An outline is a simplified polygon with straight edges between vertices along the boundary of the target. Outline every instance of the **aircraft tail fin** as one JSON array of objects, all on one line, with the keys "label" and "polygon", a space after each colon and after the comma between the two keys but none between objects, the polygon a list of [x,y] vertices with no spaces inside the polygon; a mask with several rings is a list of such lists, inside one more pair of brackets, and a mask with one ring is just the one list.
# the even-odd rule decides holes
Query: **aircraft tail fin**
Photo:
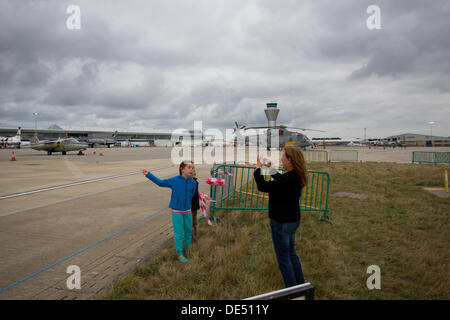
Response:
[{"label": "aircraft tail fin", "polygon": [[21,127],[18,127],[18,132],[17,130],[16,136],[21,137]]}]

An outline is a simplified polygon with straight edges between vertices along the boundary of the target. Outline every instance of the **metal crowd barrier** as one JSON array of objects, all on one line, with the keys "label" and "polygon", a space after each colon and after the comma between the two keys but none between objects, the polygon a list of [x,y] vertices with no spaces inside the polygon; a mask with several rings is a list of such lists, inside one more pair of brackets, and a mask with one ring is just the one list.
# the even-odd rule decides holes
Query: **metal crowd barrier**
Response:
[{"label": "metal crowd barrier", "polygon": [[358,151],[356,150],[330,150],[330,162],[358,162]]},{"label": "metal crowd barrier", "polygon": [[307,163],[312,162],[321,162],[328,163],[328,152],[324,150],[304,150],[303,152],[302,150],[305,159]]},{"label": "metal crowd barrier", "polygon": [[[225,186],[219,186],[211,185],[210,194],[212,200],[210,210],[211,218],[216,222],[215,212],[217,209],[230,210],[268,210],[268,193],[263,193],[258,191],[253,175],[255,167],[242,165],[228,164],[221,164],[214,167],[211,171],[213,177],[222,177],[225,181]],[[307,186],[303,188],[300,200],[300,205],[301,211],[321,212],[324,214],[319,217],[319,221],[326,221],[332,223],[328,216],[328,197],[330,181],[330,175],[326,172],[320,171],[308,170],[309,178]],[[231,173],[231,175],[221,174],[220,176],[219,171]],[[271,179],[268,172],[264,179]],[[285,170],[279,169],[280,174]]]},{"label": "metal crowd barrier", "polygon": [[444,164],[450,164],[450,152],[435,152],[417,151],[413,151],[412,156],[412,163],[417,163]]},{"label": "metal crowd barrier", "polygon": [[314,300],[314,287],[309,282],[300,285],[294,286],[279,290],[270,292],[256,296],[250,297],[243,300]]}]

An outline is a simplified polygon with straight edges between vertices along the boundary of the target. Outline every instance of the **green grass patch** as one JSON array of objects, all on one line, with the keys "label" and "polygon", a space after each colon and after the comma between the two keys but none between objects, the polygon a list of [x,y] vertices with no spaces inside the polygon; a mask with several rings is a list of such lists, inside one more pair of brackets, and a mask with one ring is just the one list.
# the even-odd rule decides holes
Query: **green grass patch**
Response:
[{"label": "green grass patch", "polygon": [[[363,163],[335,163],[328,165],[310,165],[308,169],[328,171],[331,177],[329,204],[329,215],[334,225],[318,221],[319,213],[303,212],[301,225],[297,233],[296,248],[302,263],[305,280],[314,284],[316,299],[450,299],[450,247],[449,224],[450,198],[439,198],[421,188],[443,186],[443,166],[367,162]],[[215,214],[223,220],[210,228],[203,220],[198,227],[198,242],[192,246],[188,264],[177,262],[174,245],[164,249],[145,265],[136,267],[132,273],[119,280],[105,299],[240,299],[283,288],[284,284],[278,268],[273,249],[267,211],[237,211],[231,212],[222,210]],[[381,269],[381,290],[368,290],[366,286],[368,275],[365,270],[371,265],[378,265]],[[333,197],[339,191],[370,195],[368,200]]]}]

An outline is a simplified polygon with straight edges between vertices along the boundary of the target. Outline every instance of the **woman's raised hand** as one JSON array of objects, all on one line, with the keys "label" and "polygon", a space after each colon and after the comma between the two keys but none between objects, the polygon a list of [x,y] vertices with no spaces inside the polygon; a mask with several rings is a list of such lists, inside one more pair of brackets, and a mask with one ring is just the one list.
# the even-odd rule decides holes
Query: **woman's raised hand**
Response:
[{"label": "woman's raised hand", "polygon": [[265,166],[269,168],[271,167],[271,163],[270,159],[264,158],[263,159],[263,163],[261,162],[260,155],[257,155],[257,162],[256,166],[260,168],[264,165]]},{"label": "woman's raised hand", "polygon": [[142,173],[144,176],[147,175],[148,171],[145,169],[141,169],[142,171]]},{"label": "woman's raised hand", "polygon": [[262,166],[262,164],[260,160],[260,156],[258,154],[257,156],[257,162],[256,166],[259,168],[263,167]]}]

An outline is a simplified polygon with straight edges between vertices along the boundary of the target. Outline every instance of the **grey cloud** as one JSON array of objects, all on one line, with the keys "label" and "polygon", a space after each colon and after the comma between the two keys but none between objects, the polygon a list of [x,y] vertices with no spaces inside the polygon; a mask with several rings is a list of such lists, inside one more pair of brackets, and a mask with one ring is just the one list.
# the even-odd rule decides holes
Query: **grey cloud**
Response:
[{"label": "grey cloud", "polygon": [[371,32],[377,35],[369,39],[366,52],[370,58],[369,62],[357,70],[353,71],[349,79],[359,79],[373,75],[380,76],[419,76],[432,72],[444,73],[450,71],[450,64],[448,58],[450,51],[450,41],[447,35],[450,28],[450,21],[446,18],[450,12],[449,3],[441,2],[413,1],[409,2],[395,1],[385,1],[380,4],[382,11],[382,30]]},{"label": "grey cloud", "polygon": [[[75,32],[65,29],[66,7],[74,1],[3,1],[0,5],[0,116],[2,122],[34,126],[32,112],[40,111],[40,122],[56,122],[64,126],[112,126],[167,129],[192,126],[194,120],[203,120],[205,127],[233,128],[235,120],[250,125],[267,124],[263,110],[266,102],[279,102],[280,112],[278,122],[295,126],[327,129],[335,135],[350,135],[366,126],[377,128],[379,136],[390,130],[414,127],[422,116],[400,117],[410,110],[433,109],[434,115],[442,119],[447,118],[442,107],[448,101],[450,61],[449,18],[450,6],[446,0],[432,2],[423,0],[401,1],[381,0],[376,2],[382,9],[382,30],[369,32],[366,27],[366,9],[374,1],[276,1],[272,0],[254,1],[129,1],[77,0],[82,10],[82,29]],[[442,128],[450,127],[448,120],[442,120]]]},{"label": "grey cloud", "polygon": [[391,38],[387,41],[385,40],[379,45],[374,54],[366,65],[355,71],[350,75],[350,79],[359,79],[373,75],[384,76],[396,76],[401,74],[414,72],[415,59],[417,58],[418,50],[411,41],[405,41],[400,38]]}]

